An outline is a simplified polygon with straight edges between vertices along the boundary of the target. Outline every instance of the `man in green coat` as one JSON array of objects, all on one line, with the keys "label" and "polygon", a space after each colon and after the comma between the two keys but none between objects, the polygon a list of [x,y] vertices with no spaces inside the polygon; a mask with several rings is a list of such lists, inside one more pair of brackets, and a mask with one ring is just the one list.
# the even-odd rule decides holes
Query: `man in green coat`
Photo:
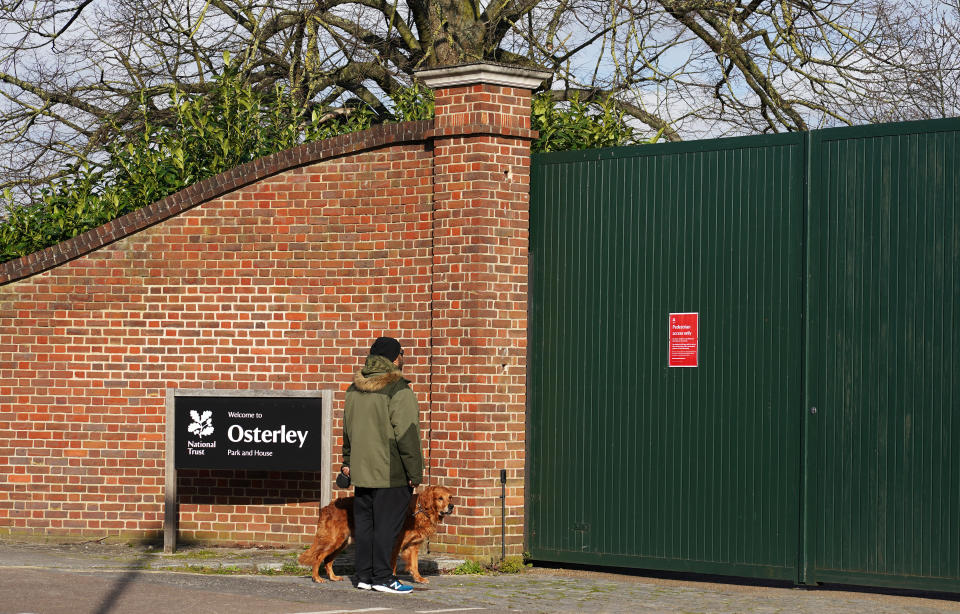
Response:
[{"label": "man in green coat", "polygon": [[413,489],[421,483],[424,465],[419,428],[419,411],[416,397],[401,372],[403,364],[403,351],[399,342],[392,337],[378,337],[373,345],[362,369],[355,374],[353,383],[347,391],[345,405],[341,472],[348,476],[355,487],[354,510],[357,586],[362,589],[401,594],[412,593],[412,587],[399,582],[392,572],[390,559],[395,542],[402,528]]}]

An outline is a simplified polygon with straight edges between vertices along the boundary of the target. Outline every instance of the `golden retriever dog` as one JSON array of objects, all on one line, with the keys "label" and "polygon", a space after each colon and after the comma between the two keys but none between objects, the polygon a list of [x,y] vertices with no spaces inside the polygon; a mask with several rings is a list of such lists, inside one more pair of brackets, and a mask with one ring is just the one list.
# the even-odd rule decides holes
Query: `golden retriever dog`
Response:
[{"label": "golden retriever dog", "polygon": [[[451,502],[452,492],[443,486],[429,486],[412,496],[402,530],[392,552],[391,562],[394,576],[396,572],[398,558],[402,557],[414,580],[419,583],[429,583],[427,579],[420,575],[418,567],[419,548],[424,542],[435,534],[443,517],[453,512],[454,506]],[[325,582],[319,575],[319,566],[324,565],[328,578],[332,581],[341,581],[343,577],[334,575],[332,567],[335,558],[347,545],[354,532],[353,511],[354,496],[338,498],[320,510],[317,528],[312,545],[297,558],[301,565],[312,567],[312,576],[315,582]]]}]

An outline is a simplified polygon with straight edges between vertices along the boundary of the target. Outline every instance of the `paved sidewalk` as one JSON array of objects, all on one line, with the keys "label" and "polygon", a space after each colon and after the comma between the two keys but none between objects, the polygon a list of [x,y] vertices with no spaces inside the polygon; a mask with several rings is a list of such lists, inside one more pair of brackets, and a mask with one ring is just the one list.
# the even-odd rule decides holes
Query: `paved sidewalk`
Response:
[{"label": "paved sidewalk", "polygon": [[[96,543],[68,544],[25,542],[0,538],[0,574],[33,572],[102,575],[135,572],[151,581],[160,595],[163,583],[187,586],[214,585],[221,593],[263,595],[267,587],[280,598],[295,602],[318,602],[323,605],[285,611],[292,612],[430,612],[496,612],[550,613],[585,612],[592,614],[663,613],[764,614],[781,612],[795,614],[921,614],[960,613],[960,601],[954,599],[829,590],[815,590],[663,579],[589,571],[540,568],[513,575],[460,576],[442,572],[455,566],[458,561],[426,556],[421,570],[431,581],[426,585],[417,585],[416,602],[356,590],[348,582],[313,584],[306,569],[294,565],[299,550],[206,548],[188,547],[171,556],[146,547]],[[349,557],[337,561],[338,573],[350,572]],[[0,613],[5,613],[3,589],[0,582]],[[168,611],[182,611],[182,604],[171,604]]]}]

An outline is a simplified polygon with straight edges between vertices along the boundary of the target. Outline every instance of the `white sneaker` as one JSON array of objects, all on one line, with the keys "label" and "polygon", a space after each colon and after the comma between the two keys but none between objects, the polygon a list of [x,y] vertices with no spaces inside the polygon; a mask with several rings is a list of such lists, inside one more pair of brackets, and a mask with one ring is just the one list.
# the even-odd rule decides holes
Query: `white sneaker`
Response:
[{"label": "white sneaker", "polygon": [[368,582],[358,581],[356,588],[362,590],[372,590],[373,586],[369,583]]}]

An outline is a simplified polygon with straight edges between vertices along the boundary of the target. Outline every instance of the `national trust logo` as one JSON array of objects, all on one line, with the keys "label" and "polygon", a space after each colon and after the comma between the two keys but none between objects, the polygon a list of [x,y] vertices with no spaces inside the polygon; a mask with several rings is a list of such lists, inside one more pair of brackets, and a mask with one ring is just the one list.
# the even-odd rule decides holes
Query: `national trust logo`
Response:
[{"label": "national trust logo", "polygon": [[194,410],[190,410],[190,415],[193,421],[188,427],[188,431],[200,437],[204,437],[213,433],[214,432],[214,428],[212,424],[212,411],[205,411],[201,414]]}]

